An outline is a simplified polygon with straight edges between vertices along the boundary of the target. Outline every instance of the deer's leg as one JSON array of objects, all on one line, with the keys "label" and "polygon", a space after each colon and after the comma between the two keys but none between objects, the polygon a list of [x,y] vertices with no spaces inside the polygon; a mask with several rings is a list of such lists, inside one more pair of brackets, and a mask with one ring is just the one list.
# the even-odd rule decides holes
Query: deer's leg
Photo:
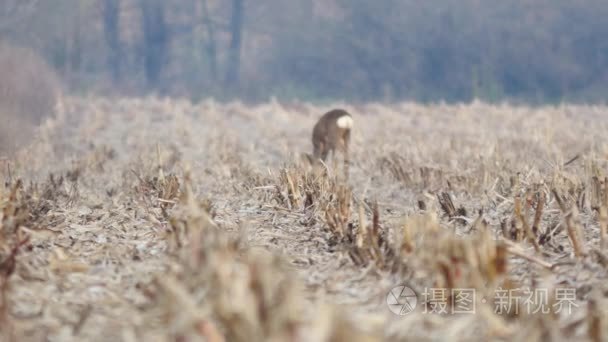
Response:
[{"label": "deer's leg", "polygon": [[323,147],[323,143],[321,142],[313,142],[313,156],[312,156],[315,160],[316,163],[320,157],[321,158],[322,151],[324,150]]},{"label": "deer's leg", "polygon": [[328,156],[329,150],[327,149],[323,149],[320,153],[320,159],[324,162],[326,161]]},{"label": "deer's leg", "polygon": [[343,165],[345,181],[348,181],[349,175],[350,159],[349,148],[350,132],[349,130],[344,133],[344,135],[342,141],[342,146],[344,161],[344,165]]},{"label": "deer's leg", "polygon": [[331,154],[332,152],[332,169],[336,172],[338,165],[338,159],[336,151],[336,149],[332,149]]},{"label": "deer's leg", "polygon": [[349,177],[349,173],[350,159],[348,145],[345,145],[344,150],[344,165],[343,165],[345,180],[347,181]]}]

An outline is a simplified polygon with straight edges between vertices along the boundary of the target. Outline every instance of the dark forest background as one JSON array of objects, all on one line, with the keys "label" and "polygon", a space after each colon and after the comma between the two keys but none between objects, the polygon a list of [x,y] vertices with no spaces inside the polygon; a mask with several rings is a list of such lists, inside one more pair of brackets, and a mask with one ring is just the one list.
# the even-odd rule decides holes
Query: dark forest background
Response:
[{"label": "dark forest background", "polygon": [[33,50],[54,68],[65,87],[76,93],[185,96],[197,99],[209,97],[258,101],[271,97],[317,101],[340,99],[352,101],[468,101],[477,98],[487,101],[508,101],[539,103],[566,101],[604,103],[608,89],[608,0],[446,0],[442,1],[396,0],[0,0],[0,42]]}]

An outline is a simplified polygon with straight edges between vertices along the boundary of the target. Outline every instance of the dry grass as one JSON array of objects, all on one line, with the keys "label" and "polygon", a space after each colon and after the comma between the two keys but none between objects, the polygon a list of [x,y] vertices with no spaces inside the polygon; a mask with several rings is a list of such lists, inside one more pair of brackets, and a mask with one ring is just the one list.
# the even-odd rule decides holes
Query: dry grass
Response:
[{"label": "dry grass", "polygon": [[[608,108],[577,106],[531,108],[475,104],[456,106],[386,105],[343,106],[355,116],[349,183],[345,183],[331,168],[311,169],[301,162],[301,153],[309,152],[312,124],[327,109],[306,104],[281,105],[275,102],[249,107],[236,103],[224,105],[209,101],[196,105],[176,99],[88,99],[68,99],[64,116],[46,123],[38,138],[9,161],[2,161],[0,192],[0,328],[4,339],[27,340],[319,341],[442,340],[603,340],[606,333],[606,309],[608,190],[606,181]],[[519,307],[495,312],[498,291],[548,290],[547,305],[558,305],[555,289],[576,289],[573,312],[525,312],[525,299],[516,297]],[[389,312],[385,296],[396,285],[407,285],[419,295],[416,311],[402,317]],[[445,314],[429,312],[454,300],[457,289],[475,289],[476,314]],[[428,298],[428,289],[445,289],[445,297]]]}]

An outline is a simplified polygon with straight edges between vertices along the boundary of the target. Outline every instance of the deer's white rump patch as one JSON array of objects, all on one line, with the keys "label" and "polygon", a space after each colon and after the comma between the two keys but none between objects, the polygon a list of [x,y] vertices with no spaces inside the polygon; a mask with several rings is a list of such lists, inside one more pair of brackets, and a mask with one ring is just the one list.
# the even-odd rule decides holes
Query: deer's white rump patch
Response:
[{"label": "deer's white rump patch", "polygon": [[344,115],[339,118],[338,119],[336,123],[338,127],[339,127],[343,129],[352,129],[354,123],[352,117],[348,115]]}]

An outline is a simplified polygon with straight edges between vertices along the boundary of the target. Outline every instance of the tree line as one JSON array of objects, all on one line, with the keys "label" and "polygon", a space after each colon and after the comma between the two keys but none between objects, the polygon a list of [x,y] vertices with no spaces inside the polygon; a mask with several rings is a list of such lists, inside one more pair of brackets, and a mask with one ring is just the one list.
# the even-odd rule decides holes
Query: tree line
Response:
[{"label": "tree line", "polygon": [[607,89],[608,43],[608,2],[601,0],[578,2],[563,0],[456,0],[434,1],[400,0],[301,0],[288,2],[280,0],[53,0],[0,0],[0,40],[33,49],[55,68],[67,86],[75,92],[93,92],[141,95],[152,93],[195,98],[212,97],[224,99],[264,100],[271,96],[318,101],[341,99],[356,101],[383,101],[406,100],[429,101],[468,101],[477,98],[489,101],[507,100],[533,102],[579,101],[604,102]]}]

